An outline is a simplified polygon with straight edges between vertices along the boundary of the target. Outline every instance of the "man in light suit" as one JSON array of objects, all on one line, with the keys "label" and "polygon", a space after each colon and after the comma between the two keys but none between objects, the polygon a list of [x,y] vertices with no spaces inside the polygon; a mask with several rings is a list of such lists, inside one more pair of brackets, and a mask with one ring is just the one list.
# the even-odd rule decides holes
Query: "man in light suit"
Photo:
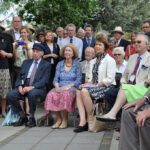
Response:
[{"label": "man in light suit", "polygon": [[[14,112],[19,113],[20,117],[20,119],[13,125],[16,126],[20,126],[24,124],[25,124],[29,127],[33,127],[36,126],[34,115],[36,109],[37,97],[45,98],[46,94],[46,84],[48,81],[50,74],[50,67],[51,69],[50,63],[49,63],[42,58],[42,57],[44,53],[44,47],[42,44],[36,43],[33,46],[33,58],[35,59],[29,59],[24,61],[20,72],[16,81],[16,88],[7,94],[7,99],[9,104],[12,105],[13,109]],[[19,104],[19,102],[23,96],[27,97],[28,98],[29,106],[29,121],[26,117],[25,114],[22,110]],[[21,75],[25,76],[24,77],[24,80],[25,84],[23,87],[22,82]]]},{"label": "man in light suit", "polygon": [[119,150],[129,150],[133,149],[138,150],[148,150],[150,147],[149,137],[150,133],[150,88],[145,94],[145,96],[141,98],[135,100],[134,102],[127,104],[123,107],[123,111],[121,121],[121,128],[119,146]]},{"label": "man in light suit", "polygon": [[79,56],[78,57],[80,61],[82,58],[83,43],[82,40],[76,37],[75,38],[75,34],[76,28],[74,24],[68,24],[66,28],[68,32],[68,36],[69,37],[62,39],[60,47],[60,49],[64,46],[70,43],[74,44],[77,48],[79,52]]},{"label": "man in light suit", "polygon": [[[129,84],[144,85],[144,82],[148,79],[150,79],[150,65],[149,67],[150,61],[150,55],[147,51],[148,45],[148,38],[146,35],[140,34],[138,35],[137,36],[135,42],[135,48],[137,52],[137,54],[132,55],[129,59],[128,64],[124,73],[121,79],[121,84]],[[112,121],[116,120],[116,116],[118,112],[127,101],[126,100],[125,92],[121,87],[118,93],[116,101],[114,105],[110,111],[106,114],[102,116],[97,117],[98,120],[103,121]],[[137,69],[136,67],[138,62],[138,59],[140,59],[140,63],[139,64]],[[136,73],[134,75],[135,67],[136,69]]]},{"label": "man in light suit", "polygon": [[13,18],[12,22],[13,28],[5,32],[11,35],[13,37],[14,41],[17,41],[21,40],[20,33],[19,31],[22,25],[22,21],[21,17],[17,16],[13,17]]},{"label": "man in light suit", "polygon": [[94,49],[95,43],[95,38],[91,35],[93,35],[93,29],[92,25],[88,24],[87,24],[84,29],[85,29],[85,36],[82,41],[83,41],[83,49],[82,56],[82,60],[85,60],[85,56],[84,53],[86,48],[89,47],[93,47]]}]

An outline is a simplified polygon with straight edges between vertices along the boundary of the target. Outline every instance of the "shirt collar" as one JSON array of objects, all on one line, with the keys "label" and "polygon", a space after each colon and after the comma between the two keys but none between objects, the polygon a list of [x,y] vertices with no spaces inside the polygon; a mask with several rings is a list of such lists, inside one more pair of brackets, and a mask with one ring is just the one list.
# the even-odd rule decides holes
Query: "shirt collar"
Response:
[{"label": "shirt collar", "polygon": [[37,62],[39,64],[41,62],[41,58],[37,61],[34,60],[33,63]]},{"label": "shirt collar", "polygon": [[148,52],[146,51],[144,54],[140,55],[140,58],[143,59]]}]

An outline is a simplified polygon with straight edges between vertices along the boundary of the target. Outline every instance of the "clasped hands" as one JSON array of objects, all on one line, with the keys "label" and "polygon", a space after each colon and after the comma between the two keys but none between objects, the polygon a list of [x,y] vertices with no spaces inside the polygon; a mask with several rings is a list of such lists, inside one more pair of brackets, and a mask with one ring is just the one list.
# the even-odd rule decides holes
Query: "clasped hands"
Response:
[{"label": "clasped hands", "polygon": [[24,87],[24,88],[21,86],[20,85],[18,89],[20,94],[23,95],[27,93],[33,89],[35,88],[32,86]]},{"label": "clasped hands", "polygon": [[[143,127],[145,123],[146,119],[150,118],[150,108],[146,109],[142,111],[137,112],[136,121],[137,126],[139,127]],[[125,109],[125,110],[131,107],[135,107],[133,110],[133,112],[135,112],[145,104],[146,100],[146,98],[141,98],[137,99],[133,102],[125,105],[124,104],[123,109]]]},{"label": "clasped hands", "polygon": [[70,86],[72,85],[66,85],[62,87],[57,87],[55,88],[57,93],[59,93],[72,87]]}]

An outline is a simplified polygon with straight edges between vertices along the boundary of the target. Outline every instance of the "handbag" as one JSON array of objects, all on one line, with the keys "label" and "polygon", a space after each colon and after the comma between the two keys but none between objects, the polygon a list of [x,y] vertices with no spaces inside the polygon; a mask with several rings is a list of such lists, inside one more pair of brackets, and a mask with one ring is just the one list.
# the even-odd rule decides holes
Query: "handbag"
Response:
[{"label": "handbag", "polygon": [[94,103],[94,107],[93,110],[92,115],[89,116],[88,127],[88,131],[91,132],[99,132],[105,130],[107,123],[106,122],[98,121],[96,118],[96,117],[104,114],[103,111],[102,104],[100,103],[96,103],[95,105]]},{"label": "handbag", "polygon": [[18,121],[18,114],[13,113],[12,108],[11,106],[8,106],[9,110],[3,122],[2,121],[2,126],[8,126],[13,125],[11,124]]}]

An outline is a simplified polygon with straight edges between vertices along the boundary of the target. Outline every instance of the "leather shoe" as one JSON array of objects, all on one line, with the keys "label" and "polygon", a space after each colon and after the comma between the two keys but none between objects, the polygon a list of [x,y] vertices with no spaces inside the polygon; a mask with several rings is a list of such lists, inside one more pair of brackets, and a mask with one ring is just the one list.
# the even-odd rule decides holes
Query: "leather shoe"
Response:
[{"label": "leather shoe", "polygon": [[12,124],[15,128],[16,127],[24,125],[28,120],[27,116],[26,118],[19,117],[21,118],[16,122]]},{"label": "leather shoe", "polygon": [[74,129],[74,132],[79,133],[79,132],[88,131],[88,123],[87,123],[83,126],[79,126],[75,128],[77,129]]},{"label": "leather shoe", "polygon": [[36,126],[36,122],[34,117],[30,117],[28,122],[26,124],[27,127],[35,127]]},{"label": "leather shoe", "polygon": [[102,116],[97,116],[96,119],[100,121],[107,122],[112,122],[116,121],[116,117],[108,116],[104,116],[106,115]]}]

